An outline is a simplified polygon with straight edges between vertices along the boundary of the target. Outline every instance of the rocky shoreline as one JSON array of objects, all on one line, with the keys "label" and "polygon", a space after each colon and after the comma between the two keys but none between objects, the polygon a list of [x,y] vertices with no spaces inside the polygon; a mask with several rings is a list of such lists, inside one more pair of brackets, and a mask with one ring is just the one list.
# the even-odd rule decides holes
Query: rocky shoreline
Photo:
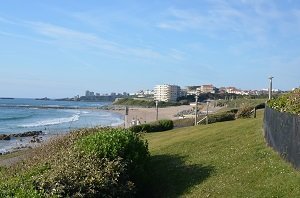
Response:
[{"label": "rocky shoreline", "polygon": [[10,134],[0,134],[0,140],[11,140],[12,138],[23,137],[32,137],[41,135],[44,133],[41,131],[30,131],[22,133]]}]

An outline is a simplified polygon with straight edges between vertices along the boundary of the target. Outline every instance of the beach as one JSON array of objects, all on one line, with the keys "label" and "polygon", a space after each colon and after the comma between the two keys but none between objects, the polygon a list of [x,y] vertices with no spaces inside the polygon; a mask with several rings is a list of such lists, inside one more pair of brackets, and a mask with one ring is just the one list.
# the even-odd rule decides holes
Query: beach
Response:
[{"label": "beach", "polygon": [[[140,124],[152,122],[156,120],[156,108],[149,108],[135,107],[131,107],[133,108],[129,108],[127,119],[127,126],[130,126],[131,121],[134,120],[138,120],[142,123]],[[181,106],[176,106],[161,108],[158,109],[158,118],[159,120],[164,119],[172,119],[170,120],[179,119],[175,115],[180,112],[185,110],[189,110],[193,107],[189,105],[183,105]],[[113,112],[125,115],[125,107],[124,109],[110,110]]]}]

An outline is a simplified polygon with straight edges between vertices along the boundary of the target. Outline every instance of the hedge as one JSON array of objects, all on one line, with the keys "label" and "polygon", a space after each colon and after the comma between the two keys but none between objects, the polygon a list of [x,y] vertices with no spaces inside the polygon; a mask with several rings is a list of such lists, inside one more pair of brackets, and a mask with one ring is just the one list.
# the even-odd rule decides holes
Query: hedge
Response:
[{"label": "hedge", "polygon": [[[235,113],[233,113],[229,111],[228,112],[224,112],[216,114],[212,114],[208,116],[208,122],[209,124],[219,122],[221,122],[235,120]],[[199,124],[205,124],[206,122],[204,121]]]},{"label": "hedge", "polygon": [[161,120],[147,124],[143,124],[130,127],[129,130],[136,133],[143,132],[159,132],[173,129],[174,128],[174,124],[172,120]]}]

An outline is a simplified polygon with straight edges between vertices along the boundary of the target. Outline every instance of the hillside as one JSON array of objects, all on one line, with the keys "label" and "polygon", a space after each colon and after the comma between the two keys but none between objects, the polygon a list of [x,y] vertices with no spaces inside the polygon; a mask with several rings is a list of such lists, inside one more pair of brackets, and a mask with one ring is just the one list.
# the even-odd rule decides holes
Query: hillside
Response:
[{"label": "hillside", "polygon": [[159,197],[175,197],[179,196],[198,197],[300,197],[300,191],[299,187],[300,179],[300,173],[292,168],[291,165],[282,160],[272,149],[266,146],[263,136],[262,124],[263,112],[259,111],[257,119],[244,119],[202,126],[183,128],[166,132],[146,134],[152,157],[152,168],[151,183],[148,195]]},{"label": "hillside", "polygon": [[[257,118],[242,119],[231,121],[193,127],[180,128],[168,131],[145,134],[143,138],[147,139],[151,155],[147,168],[149,175],[144,175],[141,179],[138,197],[264,197],[300,197],[300,172],[296,170],[289,164],[280,158],[280,156],[265,144],[262,127],[263,111],[258,111]],[[48,177],[39,177],[43,174],[51,173],[48,161],[55,167],[62,167],[60,161],[64,156],[72,162],[72,158],[65,154],[73,143],[82,139],[89,134],[103,134],[97,129],[86,129],[77,133],[71,134],[62,139],[58,139],[41,149],[32,149],[31,156],[38,156],[34,158],[29,158],[26,166],[21,163],[17,166],[9,168],[0,168],[0,197],[7,195],[22,197],[30,197],[27,195],[36,195],[36,197],[44,197],[35,190],[36,182],[35,178],[44,179]],[[86,167],[93,165],[94,160],[87,164],[78,165],[78,173],[92,174]],[[72,173],[73,163],[66,166],[67,168],[62,171],[54,169],[58,175]],[[22,157],[22,152],[0,157],[0,162],[9,158]],[[115,148],[116,142],[121,142],[117,139],[109,138],[113,143],[111,148]],[[86,144],[82,144],[83,148],[89,148]],[[114,178],[114,181],[124,181],[119,179]],[[139,151],[138,148],[131,151]],[[82,158],[78,158],[81,163]],[[105,175],[105,179],[110,178]],[[77,179],[73,181],[78,183]]]}]

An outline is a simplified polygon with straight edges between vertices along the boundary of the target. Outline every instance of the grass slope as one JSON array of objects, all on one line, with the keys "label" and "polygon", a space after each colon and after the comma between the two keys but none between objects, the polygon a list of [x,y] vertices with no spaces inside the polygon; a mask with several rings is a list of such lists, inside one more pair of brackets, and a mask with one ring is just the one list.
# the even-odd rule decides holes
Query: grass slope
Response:
[{"label": "grass slope", "polygon": [[166,132],[146,134],[152,157],[151,165],[152,169],[150,184],[147,194],[150,197],[176,197],[180,196],[197,197],[300,197],[300,173],[292,168],[292,166],[280,158],[271,148],[267,147],[264,141],[262,126],[263,111],[260,111],[256,119],[244,119],[202,126],[182,128]]}]

